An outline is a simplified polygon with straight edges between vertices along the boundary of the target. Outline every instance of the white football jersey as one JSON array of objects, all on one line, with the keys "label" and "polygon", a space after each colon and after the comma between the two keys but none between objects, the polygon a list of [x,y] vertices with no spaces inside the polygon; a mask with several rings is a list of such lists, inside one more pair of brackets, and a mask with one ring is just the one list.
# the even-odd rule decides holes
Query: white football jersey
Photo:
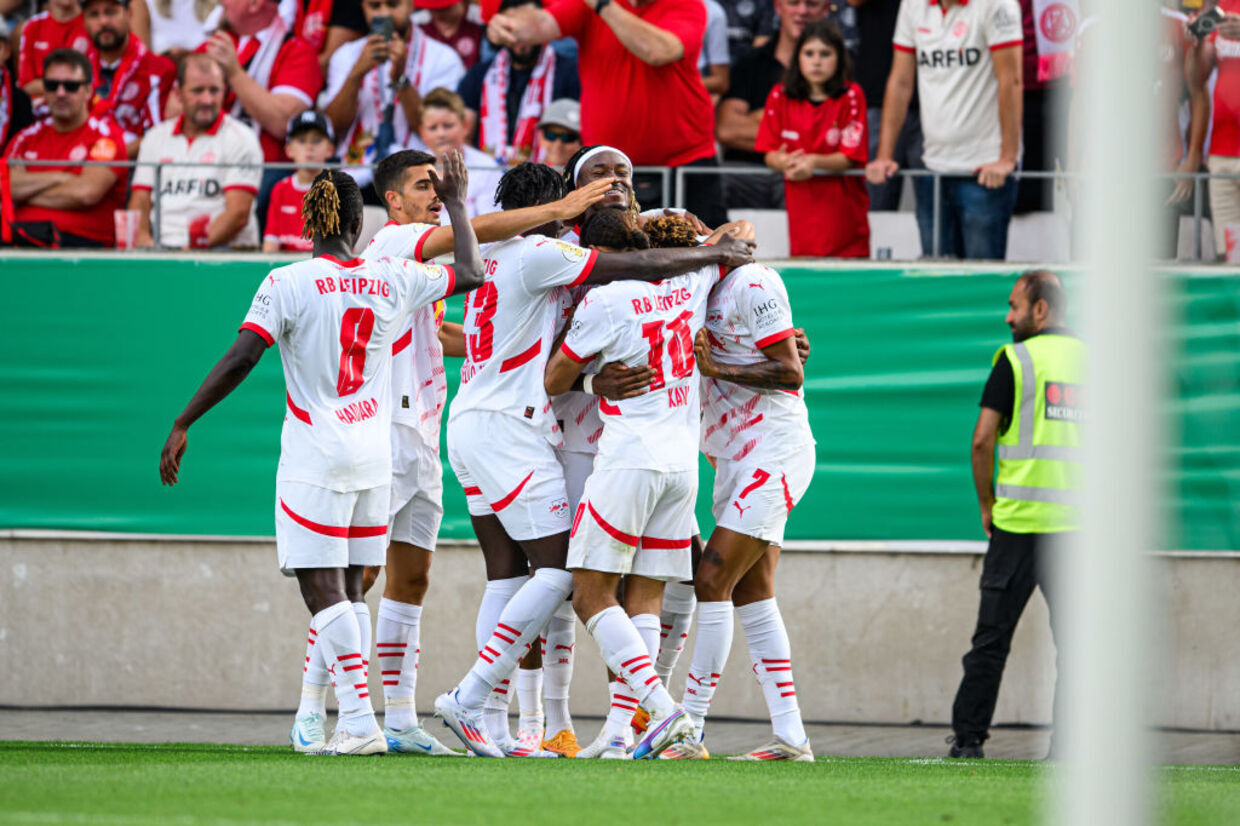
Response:
[{"label": "white football jersey", "polygon": [[[438,335],[444,312],[444,303],[438,302],[415,310],[393,345],[391,392],[393,422],[415,428],[428,446],[438,450],[442,411],[447,399],[447,387],[442,346]],[[368,261],[382,257],[403,258],[424,262],[422,248],[429,234],[439,227],[433,224],[417,223],[402,225],[390,220],[376,233],[359,257]]]},{"label": "white football jersey", "polygon": [[649,393],[614,403],[599,399],[603,428],[594,469],[644,468],[669,472],[696,470],[700,422],[699,379],[693,349],[694,334],[703,326],[710,288],[718,279],[721,271],[714,265],[656,283],[620,281],[592,289],[579,305],[562,348],[564,352],[579,363],[598,358],[598,363],[618,361],[630,366],[649,365],[656,373]]},{"label": "white football jersey", "polygon": [[[551,398],[554,416],[562,433],[563,450],[580,453],[597,454],[597,442],[601,436],[603,427],[598,408],[599,396],[571,390]],[[568,300],[558,321],[555,335],[558,337],[568,316],[567,310],[579,303],[589,289],[583,285],[566,291]],[[593,373],[593,366],[586,369],[586,373]]]},{"label": "white football jersey", "polygon": [[[750,456],[777,458],[802,451],[814,444],[802,391],[756,389],[709,377],[702,382],[703,402],[702,431],[702,451],[709,456],[737,461]],[[712,292],[707,308],[706,327],[713,359],[723,365],[749,365],[767,360],[760,349],[795,335],[787,292],[778,272],[762,264],[749,264],[731,271]]]},{"label": "white football jersey", "polygon": [[391,476],[390,437],[391,422],[390,383],[392,347],[412,312],[451,293],[456,278],[451,268],[388,258],[366,261],[357,258],[342,262],[326,255],[275,269],[260,285],[242,327],[260,335],[270,345],[278,341],[285,378],[288,412],[283,427],[277,480],[302,482],[345,493],[389,484]]},{"label": "white football jersey", "polygon": [[582,284],[593,268],[598,253],[541,235],[528,235],[489,245],[483,252],[487,282],[466,297],[464,324],[466,356],[462,369],[460,387],[449,407],[449,421],[467,410],[499,411],[527,421],[556,447],[562,442],[544,385],[544,373],[559,317],[567,305],[565,288]]}]

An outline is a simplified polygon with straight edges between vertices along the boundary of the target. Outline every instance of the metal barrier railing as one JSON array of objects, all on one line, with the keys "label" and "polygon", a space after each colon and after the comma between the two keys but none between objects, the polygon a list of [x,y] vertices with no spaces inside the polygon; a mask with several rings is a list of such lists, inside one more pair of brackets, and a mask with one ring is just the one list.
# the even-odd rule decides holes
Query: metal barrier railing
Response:
[{"label": "metal barrier railing", "polygon": [[[192,162],[186,161],[158,163],[128,160],[119,162],[97,161],[31,160],[12,158],[6,161],[11,166],[90,166],[123,167],[133,170],[140,166],[154,166],[151,225],[153,241],[159,246],[159,204],[163,170],[167,168],[231,168],[269,170],[321,169],[326,168],[353,170],[371,167],[343,164],[326,164],[310,165],[287,162],[266,162],[261,165]],[[662,204],[683,208],[686,201],[687,176],[775,176],[779,174],[764,166],[748,166],[677,167],[635,166],[634,175],[659,175]],[[1240,180],[1240,173],[1195,172],[1191,173],[1159,173],[1157,178],[1171,182],[1188,179],[1192,180],[1193,260],[1202,261],[1205,183],[1211,180]],[[939,257],[942,204],[942,178],[960,175],[924,169],[901,169],[896,172],[895,179],[932,177],[932,257]],[[1018,169],[1011,175],[1018,180],[1050,180],[1056,184],[1086,177],[1081,172],[1022,170]],[[837,172],[815,170],[815,176],[865,177],[864,169],[851,169]],[[495,171],[492,167],[466,167],[473,171]]]}]

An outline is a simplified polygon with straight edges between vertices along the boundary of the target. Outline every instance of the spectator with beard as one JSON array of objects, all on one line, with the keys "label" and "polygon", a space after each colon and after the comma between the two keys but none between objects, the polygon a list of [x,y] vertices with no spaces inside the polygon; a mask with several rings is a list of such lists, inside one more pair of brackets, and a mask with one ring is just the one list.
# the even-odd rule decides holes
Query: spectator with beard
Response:
[{"label": "spectator with beard", "polygon": [[[426,35],[412,20],[411,0],[363,0],[361,4],[368,30],[376,19],[387,17],[392,21],[393,37],[377,34],[343,45],[330,60],[323,109],[338,136],[341,162],[351,167],[371,166],[392,152],[417,141],[420,99],[436,88],[456,89],[465,72],[462,62],[453,49]],[[350,169],[364,193],[371,193],[371,169]]]},{"label": "spectator with beard", "polygon": [[145,132],[163,119],[164,108],[176,78],[176,66],[170,59],[152,53],[138,37],[131,33],[131,14],[128,0],[84,0],[83,15],[86,30],[93,47],[86,53],[94,68],[95,90],[91,113],[95,115],[110,114],[124,130],[127,154],[131,157],[137,154],[140,141]]},{"label": "spectator with beard", "polygon": [[108,116],[90,117],[92,69],[88,58],[72,49],[57,49],[48,55],[40,72],[51,117],[31,125],[11,140],[5,155],[10,162],[8,189],[14,206],[12,233],[17,243],[54,247],[105,247],[114,244],[114,210],[123,206],[128,170],[125,166],[45,165],[25,167],[14,160],[114,161],[123,162],[127,159],[121,128]]},{"label": "spectator with beard", "polygon": [[261,175],[262,151],[252,129],[223,111],[227,87],[219,65],[204,55],[190,55],[183,59],[179,72],[178,94],[183,115],[164,121],[150,130],[142,143],[128,208],[140,212],[136,245],[151,246],[155,243],[151,225],[152,191],[156,183],[155,166],[170,163],[200,162],[204,166],[162,166],[159,178],[159,245],[163,247],[201,249],[226,246],[257,248],[258,232],[253,209]]},{"label": "spectator with beard", "polygon": [[[507,165],[529,160],[544,162],[543,154],[536,149],[537,125],[542,114],[554,100],[580,97],[576,58],[560,55],[549,45],[518,46],[501,48],[491,60],[478,63],[467,72],[460,85],[459,92],[466,108],[478,125],[476,144],[486,153]],[[501,11],[523,6],[541,7],[539,0],[502,0]]]},{"label": "spectator with beard", "polygon": [[[796,42],[807,24],[825,19],[828,11],[828,0],[773,0],[779,16],[778,36],[734,62],[732,81],[717,110],[716,135],[722,145],[724,165],[760,169],[764,163],[764,154],[754,149],[768,94],[781,80],[793,60]],[[778,175],[735,174],[725,177],[725,200],[729,208],[779,209],[784,206],[784,182]]]},{"label": "spectator with beard", "polygon": [[13,74],[9,69],[9,59],[12,53],[9,28],[7,23],[0,17],[0,153],[2,153],[11,138],[34,122],[30,96],[18,85]]}]

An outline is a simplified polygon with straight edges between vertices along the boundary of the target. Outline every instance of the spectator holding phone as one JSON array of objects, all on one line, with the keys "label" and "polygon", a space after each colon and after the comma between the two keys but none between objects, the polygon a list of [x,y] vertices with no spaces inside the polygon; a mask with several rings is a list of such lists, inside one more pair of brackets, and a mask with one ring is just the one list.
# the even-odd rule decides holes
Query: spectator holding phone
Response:
[{"label": "spectator holding phone", "polygon": [[[14,206],[13,227],[16,244],[51,247],[108,247],[114,244],[114,210],[123,206],[129,170],[125,166],[80,165],[80,161],[127,161],[122,131],[110,116],[91,117],[92,73],[90,62],[82,53],[71,49],[56,49],[45,58],[40,74],[51,116],[21,131],[9,144],[5,155],[10,161],[9,193]],[[67,161],[61,165],[24,166],[14,160]]]},{"label": "spectator holding phone", "polygon": [[868,196],[863,178],[815,175],[815,171],[838,172],[865,165],[868,155],[867,118],[864,93],[851,79],[851,61],[838,27],[822,20],[806,26],[796,44],[793,59],[782,84],[775,87],[768,97],[755,144],[757,150],[765,152],[765,164],[783,174],[785,181],[791,256],[869,258]]},{"label": "spectator holding phone", "polygon": [[263,252],[288,251],[306,252],[314,249],[311,239],[303,237],[303,199],[321,169],[321,165],[330,159],[335,150],[335,138],[330,123],[324,115],[314,110],[307,110],[294,118],[287,130],[286,152],[294,163],[318,166],[298,169],[290,176],[279,181],[272,190],[264,231],[262,248]]},{"label": "spectator holding phone", "polygon": [[[455,50],[429,37],[411,21],[411,0],[362,0],[362,9],[371,33],[367,38],[347,43],[338,50],[329,62],[323,109],[340,140],[338,148],[343,164],[360,167],[371,165],[416,139],[421,98],[437,87],[456,89],[466,71]],[[373,176],[369,169],[350,170],[365,193]]]}]

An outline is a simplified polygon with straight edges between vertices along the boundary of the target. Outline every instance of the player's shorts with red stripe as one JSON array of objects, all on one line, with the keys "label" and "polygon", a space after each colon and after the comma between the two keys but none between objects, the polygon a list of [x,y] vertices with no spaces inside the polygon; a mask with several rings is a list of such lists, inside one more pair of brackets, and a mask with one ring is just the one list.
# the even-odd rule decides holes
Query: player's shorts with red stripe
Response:
[{"label": "player's shorts with red stripe", "polygon": [[807,450],[775,459],[757,459],[750,457],[738,462],[725,459],[717,460],[713,493],[713,513],[717,526],[776,544],[782,544],[788,517],[793,507],[803,496],[812,480],[816,461],[812,446]]},{"label": "player's shorts with red stripe", "polygon": [[581,500],[586,480],[592,474],[594,461],[596,454],[577,451],[565,450],[561,448],[556,450],[556,454],[563,468],[567,495],[571,511],[575,512],[577,506]]},{"label": "player's shorts with red stripe", "polygon": [[342,568],[352,565],[374,566],[384,564],[387,544],[387,516],[390,499],[389,485],[350,492],[338,492],[307,483],[278,480],[276,486],[276,532],[278,559],[282,572],[291,576],[295,570],[305,568]]},{"label": "player's shorts with red stripe", "polygon": [[437,537],[443,515],[442,496],[443,492],[442,469],[437,446],[428,446],[417,429],[394,423],[392,431],[392,455],[393,471],[389,512],[389,537],[391,542],[401,542],[431,551],[435,550]]},{"label": "player's shorts with red stripe", "polygon": [[447,437],[449,462],[467,496],[470,514],[476,516],[496,514],[510,538],[520,541],[542,538],[569,531],[571,510],[566,497],[564,474],[553,447],[541,433],[516,417],[499,412],[474,410],[459,414],[449,421]]},{"label": "player's shorts with red stripe", "polygon": [[582,501],[575,514],[567,567],[623,574],[631,574],[664,581],[682,581],[692,579],[690,540],[696,529],[693,511],[698,481],[696,471],[668,472],[645,469],[598,469],[586,480]]}]

